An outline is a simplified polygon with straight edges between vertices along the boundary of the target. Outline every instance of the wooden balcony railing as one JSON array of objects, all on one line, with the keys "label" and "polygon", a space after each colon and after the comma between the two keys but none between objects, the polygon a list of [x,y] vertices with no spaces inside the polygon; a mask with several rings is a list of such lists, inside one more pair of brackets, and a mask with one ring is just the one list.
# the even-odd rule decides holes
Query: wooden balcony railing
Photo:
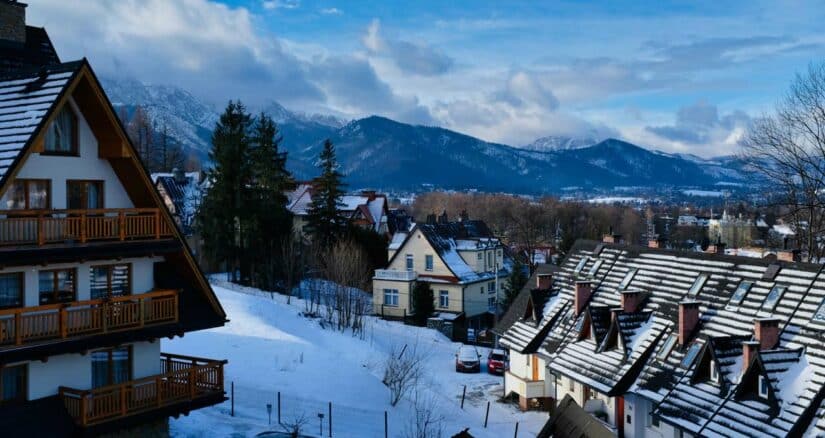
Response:
[{"label": "wooden balcony railing", "polygon": [[224,383],[223,366],[227,362],[161,353],[161,374],[114,385],[88,390],[81,390],[64,387],[59,387],[59,393],[69,413],[78,425],[86,427],[165,407],[206,397],[224,396]]},{"label": "wooden balcony railing", "polygon": [[106,300],[102,299],[0,310],[0,350],[6,346],[17,346],[36,342],[107,333],[140,328],[148,326],[177,322],[179,317],[178,290],[162,290],[142,294],[116,297]]},{"label": "wooden balcony railing", "polygon": [[172,236],[172,230],[161,216],[159,208],[134,208],[130,209],[49,210],[0,210],[0,246],[19,245],[42,245],[53,243],[104,241],[149,240]]}]

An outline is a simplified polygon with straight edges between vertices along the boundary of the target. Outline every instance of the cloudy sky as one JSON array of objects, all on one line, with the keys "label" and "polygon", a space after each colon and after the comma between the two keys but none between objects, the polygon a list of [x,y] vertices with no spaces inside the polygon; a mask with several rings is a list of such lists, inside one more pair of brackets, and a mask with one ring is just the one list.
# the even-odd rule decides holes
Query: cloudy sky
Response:
[{"label": "cloudy sky", "polygon": [[412,123],[444,126],[488,140],[519,146],[545,135],[619,137],[656,149],[710,156],[733,152],[750,119],[771,110],[795,75],[813,62],[825,61],[825,9],[820,1],[569,1],[537,2],[469,0],[366,1],[262,0],[29,0],[28,24],[46,26],[64,61],[86,56],[101,75],[129,75],[145,82],[180,86],[218,107],[235,97],[257,107],[273,99],[292,109],[351,118],[377,114]]}]

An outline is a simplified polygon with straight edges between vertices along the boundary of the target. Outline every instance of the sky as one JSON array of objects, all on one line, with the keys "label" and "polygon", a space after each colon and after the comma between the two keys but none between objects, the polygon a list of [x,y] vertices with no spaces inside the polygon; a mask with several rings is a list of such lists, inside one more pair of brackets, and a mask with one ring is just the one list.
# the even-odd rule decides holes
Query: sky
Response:
[{"label": "sky", "polygon": [[491,141],[520,147],[542,136],[618,137],[649,148],[708,157],[733,153],[753,119],[769,113],[782,98],[796,74],[825,59],[825,35],[821,31],[825,9],[820,1],[618,1],[550,1],[422,0],[412,1],[216,0],[29,0],[28,24],[46,27],[63,61],[87,57],[99,75],[132,77],[146,83],[179,86],[219,109],[230,99],[240,99],[255,109],[275,100],[290,109],[351,119],[376,114],[408,123],[441,126]]}]

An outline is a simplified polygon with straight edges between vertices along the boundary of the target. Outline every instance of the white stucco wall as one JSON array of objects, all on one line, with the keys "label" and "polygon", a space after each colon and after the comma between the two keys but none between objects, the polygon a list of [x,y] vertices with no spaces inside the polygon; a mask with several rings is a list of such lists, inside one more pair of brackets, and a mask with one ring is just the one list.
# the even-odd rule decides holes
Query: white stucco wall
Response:
[{"label": "white stucco wall", "polygon": [[161,343],[159,339],[154,342],[145,342],[133,344],[133,378],[138,379],[154,375],[161,374],[160,361]]},{"label": "white stucco wall", "polygon": [[[74,102],[69,101],[78,117],[78,125],[79,157],[42,155],[38,153],[32,153],[17,173],[17,178],[51,179],[51,196],[53,209],[66,209],[66,180],[104,180],[104,208],[130,208],[134,206],[114,171],[107,160],[98,158],[98,146],[96,138]],[[0,208],[7,208],[7,192],[0,199]]]}]

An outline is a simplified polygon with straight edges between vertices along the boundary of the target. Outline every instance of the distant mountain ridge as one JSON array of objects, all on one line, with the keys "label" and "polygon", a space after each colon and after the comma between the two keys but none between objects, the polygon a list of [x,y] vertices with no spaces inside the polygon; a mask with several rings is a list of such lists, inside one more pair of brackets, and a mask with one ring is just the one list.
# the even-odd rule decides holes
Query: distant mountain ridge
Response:
[{"label": "distant mountain ridge", "polygon": [[[705,159],[690,155],[670,154],[649,150],[621,140],[611,138],[598,141],[592,137],[579,138],[558,136],[543,137],[521,148],[490,142],[443,128],[410,125],[376,115],[348,122],[335,117],[294,112],[273,101],[261,109],[277,122],[283,138],[282,146],[289,152],[288,165],[299,179],[310,179],[317,173],[314,165],[324,139],[330,138],[336,146],[342,171],[350,188],[370,187],[386,190],[420,190],[424,187],[452,189],[472,189],[518,193],[557,193],[564,188],[575,187],[585,190],[633,186],[709,186],[717,183],[739,184],[745,181],[740,162],[728,157]],[[141,104],[154,120],[167,122],[171,136],[203,158],[207,157],[212,129],[218,118],[218,111],[203,103],[186,91],[174,87],[147,85],[131,80],[102,80],[114,106],[129,110]]]}]

